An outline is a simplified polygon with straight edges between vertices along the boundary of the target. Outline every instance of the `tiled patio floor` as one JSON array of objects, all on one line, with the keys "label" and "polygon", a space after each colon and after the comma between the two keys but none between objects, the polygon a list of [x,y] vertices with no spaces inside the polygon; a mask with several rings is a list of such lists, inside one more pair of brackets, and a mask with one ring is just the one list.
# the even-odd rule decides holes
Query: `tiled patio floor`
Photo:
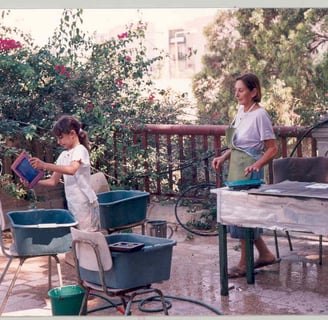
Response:
[{"label": "tiled patio floor", "polygon": [[[178,243],[173,249],[173,254],[170,280],[153,286],[160,288],[173,306],[169,310],[169,316],[216,316],[216,310],[230,316],[249,315],[328,315],[328,243],[324,240],[324,254],[322,267],[318,263],[318,237],[312,236],[300,238],[300,233],[293,241],[294,251],[289,251],[287,240],[283,237],[279,238],[280,253],[282,260],[280,264],[269,267],[258,272],[255,277],[256,281],[254,285],[248,285],[245,278],[230,280],[229,284],[231,288],[228,297],[221,297],[220,292],[218,238],[194,236],[190,239],[182,228],[178,227],[172,236]],[[50,302],[48,296],[47,257],[30,259],[26,261],[2,316],[48,316],[52,315]],[[150,219],[165,219],[169,222],[175,222],[173,206],[162,206],[156,203],[150,212]],[[60,255],[64,285],[76,284],[76,277],[74,268],[65,262],[64,255]],[[238,243],[228,237],[229,262],[230,266],[238,261]],[[150,316],[162,316],[160,312],[152,313],[140,311],[137,302],[132,306],[132,315],[139,318]],[[3,298],[16,265],[16,260],[0,288],[0,298]],[[88,314],[92,316],[122,315],[117,310],[110,308]],[[104,303],[100,298],[95,298],[89,301],[89,308],[98,307]],[[269,234],[264,235],[270,246],[274,251],[274,238]],[[6,257],[0,256],[0,266],[3,270],[6,261]],[[54,286],[58,285],[57,277],[54,277]],[[56,275],[56,269],[54,263],[53,270]],[[144,308],[151,307],[146,304]]]}]

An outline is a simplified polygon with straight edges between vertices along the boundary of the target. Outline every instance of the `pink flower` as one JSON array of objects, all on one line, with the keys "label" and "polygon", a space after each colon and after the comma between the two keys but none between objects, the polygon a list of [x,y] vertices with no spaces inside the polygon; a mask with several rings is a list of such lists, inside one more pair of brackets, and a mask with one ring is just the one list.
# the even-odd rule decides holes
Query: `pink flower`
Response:
[{"label": "pink flower", "polygon": [[218,120],[219,116],[218,112],[214,112],[213,114],[213,118],[214,120]]},{"label": "pink flower", "polygon": [[149,98],[148,96],[148,101],[153,101],[155,97],[153,94],[150,94]]},{"label": "pink flower", "polygon": [[9,50],[13,49],[20,48],[22,47],[21,43],[12,39],[6,39],[0,38],[0,50],[8,51]]},{"label": "pink flower", "polygon": [[67,73],[67,68],[66,70],[65,66],[61,65],[56,65],[55,67],[55,71],[59,72],[61,75],[65,75],[68,78],[72,77],[71,76],[71,75],[68,71]]},{"label": "pink flower", "polygon": [[65,74],[66,70],[66,68],[62,65],[56,65],[55,67],[55,71],[59,72],[61,74]]},{"label": "pink flower", "polygon": [[123,33],[118,35],[119,40],[120,39],[123,39],[128,37],[128,33],[126,32]]},{"label": "pink flower", "polygon": [[94,108],[94,104],[91,102],[89,102],[86,108],[86,112],[91,112]]},{"label": "pink flower", "polygon": [[117,79],[116,81],[118,85],[118,86],[122,86],[123,85],[123,81],[121,79]]},{"label": "pink flower", "polygon": [[125,60],[128,62],[132,61],[131,60],[131,57],[130,56],[126,56]]}]

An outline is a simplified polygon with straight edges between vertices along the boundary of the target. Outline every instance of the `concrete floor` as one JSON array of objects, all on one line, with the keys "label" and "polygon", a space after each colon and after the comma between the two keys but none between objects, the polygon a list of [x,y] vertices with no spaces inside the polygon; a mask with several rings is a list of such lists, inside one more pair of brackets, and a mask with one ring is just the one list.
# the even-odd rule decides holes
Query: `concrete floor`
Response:
[{"label": "concrete floor", "polygon": [[[162,290],[172,305],[169,311],[169,316],[187,316],[216,317],[218,312],[228,316],[257,316],[283,315],[319,315],[328,316],[328,242],[324,241],[324,250],[323,265],[318,265],[318,237],[301,234],[294,234],[293,239],[294,251],[290,251],[285,237],[279,237],[280,254],[282,259],[280,265],[275,265],[261,269],[256,275],[254,285],[247,284],[245,278],[233,279],[229,281],[230,290],[228,296],[220,296],[218,237],[188,237],[187,232],[178,226],[171,238],[177,240],[177,245],[173,247],[173,253],[170,279],[153,286]],[[52,316],[51,303],[48,297],[47,257],[28,259],[24,264],[22,270],[2,316]],[[151,219],[166,219],[175,228],[174,210],[172,205],[163,206],[154,202],[147,216]],[[66,263],[64,255],[60,255],[64,285],[76,284],[75,268]],[[237,241],[228,238],[229,265],[234,265],[238,260],[239,254]],[[16,260],[0,286],[0,297],[2,301],[18,261]],[[161,312],[150,313],[141,311],[135,302],[132,307],[132,315],[140,318],[150,316],[162,316]],[[110,308],[87,314],[91,316],[122,316],[115,308]],[[92,309],[104,304],[103,300],[94,297],[89,303],[88,307]],[[270,247],[274,250],[274,240],[271,234],[265,232],[265,238]],[[145,304],[144,309],[155,308],[159,305],[155,302]],[[3,271],[7,259],[0,255],[0,267]],[[54,263],[54,286],[58,286],[58,279]],[[135,232],[141,232],[135,227]]]}]

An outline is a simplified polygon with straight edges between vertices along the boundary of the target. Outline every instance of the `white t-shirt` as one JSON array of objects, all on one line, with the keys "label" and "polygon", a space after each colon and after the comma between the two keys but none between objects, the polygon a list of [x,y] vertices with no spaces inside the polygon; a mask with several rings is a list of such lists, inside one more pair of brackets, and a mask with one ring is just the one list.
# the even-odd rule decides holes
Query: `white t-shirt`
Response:
[{"label": "white t-shirt", "polygon": [[244,113],[244,107],[240,106],[236,115],[234,124],[233,125],[236,129],[234,137],[234,142],[235,146],[241,149],[247,149],[264,150],[264,141],[274,139],[276,138],[273,129],[271,120],[269,115],[265,109],[261,107],[253,111]]},{"label": "white t-shirt", "polygon": [[63,151],[58,158],[56,163],[59,165],[69,165],[73,161],[80,161],[81,163],[80,167],[74,175],[63,175],[64,180],[64,184],[65,194],[69,211],[71,211],[75,216],[79,216],[82,212],[89,212],[89,206],[97,200],[97,197],[91,186],[90,160],[88,150],[82,145],[80,144],[72,149]]}]

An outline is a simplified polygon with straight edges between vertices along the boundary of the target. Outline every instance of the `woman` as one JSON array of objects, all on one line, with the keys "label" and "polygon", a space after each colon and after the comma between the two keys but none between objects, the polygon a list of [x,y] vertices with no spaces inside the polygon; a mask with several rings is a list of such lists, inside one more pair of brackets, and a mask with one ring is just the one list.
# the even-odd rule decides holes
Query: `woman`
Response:
[{"label": "woman", "polygon": [[[257,76],[251,73],[247,73],[237,78],[235,85],[235,96],[240,106],[231,127],[234,132],[228,145],[232,147],[222,155],[213,159],[212,166],[215,170],[219,170],[225,160],[240,159],[236,156],[236,152],[243,152],[248,159],[251,155],[252,161],[243,166],[243,163],[239,163],[233,168],[229,168],[229,177],[244,179],[262,179],[264,174],[263,167],[277,155],[278,149],[271,121],[269,116],[265,109],[260,106],[261,96],[261,89],[259,80]],[[245,229],[240,227],[230,226],[229,229],[231,237],[240,239],[241,247],[241,254],[239,262],[237,265],[229,269],[228,274],[229,278],[241,277],[246,275],[246,258]],[[259,254],[258,258],[254,264],[254,268],[258,268],[278,262],[274,255],[267,246],[260,234],[261,230],[255,228],[254,233],[254,242]]]}]

